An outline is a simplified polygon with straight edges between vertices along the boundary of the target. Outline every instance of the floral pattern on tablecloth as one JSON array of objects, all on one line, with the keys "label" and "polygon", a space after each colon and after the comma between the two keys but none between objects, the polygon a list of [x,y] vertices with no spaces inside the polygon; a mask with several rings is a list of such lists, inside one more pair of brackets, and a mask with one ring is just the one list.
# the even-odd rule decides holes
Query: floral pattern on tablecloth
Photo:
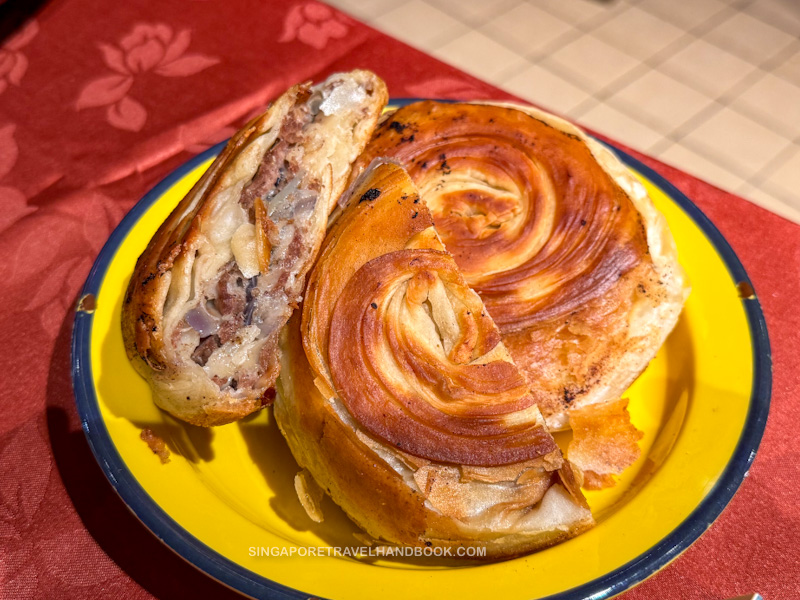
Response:
[{"label": "floral pattern on tablecloth", "polygon": [[139,23],[116,44],[98,43],[105,64],[115,73],[93,79],[82,88],[75,104],[77,110],[106,106],[106,118],[109,124],[120,129],[132,131],[140,131],[147,120],[147,110],[144,105],[129,94],[137,75],[151,71],[164,77],[184,77],[195,74],[218,63],[220,59],[199,53],[187,53],[191,40],[191,30],[183,29],[176,32],[168,24],[145,24]]}]

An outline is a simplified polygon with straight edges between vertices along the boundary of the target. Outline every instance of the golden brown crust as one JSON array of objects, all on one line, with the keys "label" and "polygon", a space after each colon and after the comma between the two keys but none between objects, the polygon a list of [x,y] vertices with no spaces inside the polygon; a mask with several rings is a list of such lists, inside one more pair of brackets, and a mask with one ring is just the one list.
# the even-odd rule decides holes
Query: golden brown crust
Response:
[{"label": "golden brown crust", "polygon": [[570,425],[573,431],[573,437],[567,451],[570,462],[584,473],[584,488],[589,489],[600,489],[613,486],[615,482],[613,476],[620,474],[637,460],[641,452],[637,443],[644,435],[632,425],[627,408],[628,401],[625,397],[616,401],[592,405],[570,411]]},{"label": "golden brown crust", "polygon": [[437,229],[471,286],[481,295],[516,363],[528,374],[536,400],[552,428],[566,428],[569,408],[616,399],[644,368],[674,325],[688,290],[664,219],[655,210],[643,190],[611,154],[572,125],[532,108],[509,105],[449,104],[422,102],[401,108],[384,120],[352,170],[352,180],[376,157],[390,157],[405,165],[431,209]]},{"label": "golden brown crust", "polygon": [[[350,205],[328,234],[321,257],[309,279],[304,310],[308,331],[303,344],[309,349],[326,348],[327,360],[319,374],[330,377],[330,386],[337,391],[349,412],[373,435],[417,457],[457,464],[494,465],[523,461],[553,452],[556,448],[551,436],[544,431],[524,377],[506,356],[497,331],[477,295],[469,289],[454,262],[433,232],[430,214],[401,168],[387,163],[372,170],[368,181],[356,187]],[[377,241],[373,231],[386,233],[395,226],[408,237],[388,235]]]},{"label": "golden brown crust", "polygon": [[[282,362],[283,374],[278,383],[278,396],[274,405],[275,417],[299,465],[311,473],[319,485],[363,527],[374,537],[394,540],[409,545],[421,545],[416,533],[424,529],[424,498],[406,485],[397,473],[387,468],[382,459],[368,449],[355,433],[337,414],[315,384],[313,373],[305,360],[300,333],[300,317],[296,312],[284,332]],[[380,523],[378,528],[364,527],[365,523]],[[357,502],[357,498],[368,498],[370,502]]]},{"label": "golden brown crust", "polygon": [[[373,537],[386,543],[451,547],[485,546],[489,558],[505,557],[537,549],[573,535],[592,525],[590,512],[529,395],[526,382],[513,365],[477,295],[468,288],[431,226],[430,217],[403,169],[385,163],[374,168],[351,196],[350,203],[330,230],[308,284],[301,319],[296,314],[285,331],[283,364],[274,414],[297,460],[348,514]],[[534,433],[533,437],[515,437],[515,432]],[[494,444],[480,441],[489,434]]]},{"label": "golden brown crust", "polygon": [[[278,334],[298,301],[305,277],[323,239],[327,219],[346,183],[351,163],[364,146],[388,98],[384,82],[365,70],[345,74],[335,74],[318,86],[298,85],[287,91],[262,115],[252,120],[230,140],[225,149],[158,230],[138,261],[128,287],[122,313],[122,328],[126,351],[135,368],[150,382],[157,405],[179,418],[201,426],[224,424],[241,418],[269,403],[268,393],[279,373]],[[294,232],[294,238],[281,239],[286,231]],[[201,325],[190,324],[190,317]]]}]

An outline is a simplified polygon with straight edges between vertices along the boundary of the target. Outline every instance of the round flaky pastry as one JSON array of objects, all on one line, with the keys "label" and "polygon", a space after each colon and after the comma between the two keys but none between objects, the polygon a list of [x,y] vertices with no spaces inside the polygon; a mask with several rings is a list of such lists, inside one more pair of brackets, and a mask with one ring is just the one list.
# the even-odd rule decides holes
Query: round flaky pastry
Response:
[{"label": "round flaky pastry", "polygon": [[532,108],[513,105],[424,102],[400,108],[383,121],[352,170],[351,182],[377,157],[391,157],[407,169],[432,213],[436,228],[471,287],[480,294],[512,357],[528,377],[536,401],[551,429],[568,428],[570,413],[600,403],[615,402],[652,359],[676,323],[688,290],[670,231],[644,189],[611,152],[566,121]]},{"label": "round flaky pastry", "polygon": [[[343,210],[326,236],[319,258],[309,277],[302,313],[291,320],[283,338],[282,369],[274,415],[299,465],[372,537],[386,543],[417,546],[485,547],[487,558],[511,556],[553,544],[592,526],[592,517],[567,464],[546,427],[525,378],[513,362],[479,296],[471,290],[433,228],[431,216],[403,168],[393,164],[377,164],[353,187]],[[298,490],[310,489],[305,474],[298,481]],[[310,506],[311,493],[300,494]],[[319,510],[309,512],[319,520]]]}]

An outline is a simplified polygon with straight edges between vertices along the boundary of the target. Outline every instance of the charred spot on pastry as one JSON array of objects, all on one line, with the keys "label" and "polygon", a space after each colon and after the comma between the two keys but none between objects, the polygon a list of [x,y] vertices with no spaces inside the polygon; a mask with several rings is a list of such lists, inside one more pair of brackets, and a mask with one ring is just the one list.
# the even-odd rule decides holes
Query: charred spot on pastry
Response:
[{"label": "charred spot on pastry", "polygon": [[374,301],[370,306],[374,309],[377,309],[378,306],[377,305]]},{"label": "charred spot on pastry", "polygon": [[572,403],[576,397],[576,393],[569,388],[565,387],[563,390],[563,398],[564,402],[568,405]]},{"label": "charred spot on pastry", "polygon": [[585,219],[582,219],[580,222],[581,226],[586,226],[587,222]]},{"label": "charred spot on pastry", "polygon": [[415,219],[418,215],[419,214],[418,211],[415,211],[412,216],[412,219]]},{"label": "charred spot on pastry", "polygon": [[364,193],[359,200],[359,204],[366,201],[372,201],[376,199],[380,196],[381,192],[378,188],[371,188]]},{"label": "charred spot on pastry", "polygon": [[389,128],[394,130],[395,131],[401,135],[408,126],[408,124],[404,124],[399,122],[395,120],[394,120],[389,124]]},{"label": "charred spot on pastry", "polygon": [[156,278],[156,274],[152,272],[151,272],[143,279],[141,284],[143,288],[144,287],[151,281]]}]

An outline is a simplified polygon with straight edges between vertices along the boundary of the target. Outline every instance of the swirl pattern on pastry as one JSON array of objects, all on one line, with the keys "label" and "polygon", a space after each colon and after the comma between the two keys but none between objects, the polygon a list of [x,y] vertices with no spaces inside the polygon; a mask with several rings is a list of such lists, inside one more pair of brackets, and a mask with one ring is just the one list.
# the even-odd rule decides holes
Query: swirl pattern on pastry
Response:
[{"label": "swirl pattern on pastry", "polygon": [[[518,462],[553,452],[556,447],[529,392],[525,378],[511,361],[495,326],[485,312],[480,298],[470,289],[434,231],[428,208],[406,192],[400,208],[384,200],[408,177],[398,166],[382,165],[375,169],[374,184],[385,199],[359,199],[359,205],[348,211],[334,227],[345,231],[337,239],[350,239],[350,247],[340,242],[325,247],[310,281],[304,311],[304,329],[328,341],[323,350],[334,388],[359,424],[379,438],[418,457],[457,464],[494,465]],[[397,238],[364,239],[375,225],[391,223],[382,213],[408,211],[411,230],[401,229]],[[307,346],[318,346],[316,339],[309,339]]]},{"label": "swirl pattern on pastry", "polygon": [[[522,373],[516,368],[479,296],[469,288],[432,226],[432,218],[404,169],[394,164],[379,164],[368,170],[339,204],[346,206],[329,229],[306,288],[302,312],[291,320],[282,337],[282,373],[275,405],[275,418],[296,460],[349,516],[379,543],[434,547],[483,547],[490,558],[509,557],[550,545],[586,530],[594,522],[571,469],[547,430]],[[308,513],[317,520],[318,511]]]},{"label": "swirl pattern on pastry", "polygon": [[337,303],[331,325],[329,356],[333,380],[348,410],[367,430],[397,447],[422,458],[459,464],[492,465],[523,461],[556,449],[552,439],[537,422],[539,411],[533,405],[526,380],[511,362],[486,356],[499,344],[499,336],[484,312],[480,299],[466,286],[451,257],[444,252],[427,249],[401,250],[373,259],[358,270],[343,291]]},{"label": "swirl pattern on pastry", "polygon": [[533,382],[536,399],[551,427],[567,427],[566,412],[571,406],[617,398],[646,365],[676,321],[684,296],[682,275],[674,257],[653,256],[654,238],[675,254],[668,230],[641,188],[607,152],[574,127],[554,117],[519,107],[455,103],[447,104],[426,101],[399,108],[380,125],[350,176],[355,177],[376,157],[389,157],[400,162],[408,171],[431,210],[438,232],[470,284],[480,295],[515,360]]}]

